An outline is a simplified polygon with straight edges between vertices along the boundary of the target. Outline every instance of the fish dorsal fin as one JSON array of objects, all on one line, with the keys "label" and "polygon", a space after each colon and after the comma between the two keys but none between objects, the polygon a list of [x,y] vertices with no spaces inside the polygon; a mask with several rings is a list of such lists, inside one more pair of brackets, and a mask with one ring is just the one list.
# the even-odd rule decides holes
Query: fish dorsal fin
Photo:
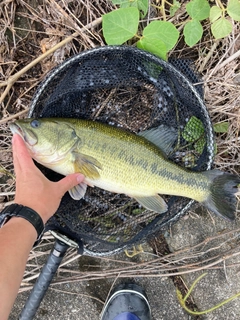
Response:
[{"label": "fish dorsal fin", "polygon": [[85,194],[87,189],[87,185],[84,183],[80,183],[82,184],[77,185],[71,189],[70,188],[69,193],[74,200],[79,200],[84,197]]},{"label": "fish dorsal fin", "polygon": [[167,211],[168,209],[168,207],[166,203],[163,198],[156,194],[156,195],[144,197],[145,196],[133,196],[136,200],[139,203],[144,207],[150,210],[154,211],[158,213],[163,213]]},{"label": "fish dorsal fin", "polygon": [[173,150],[173,146],[177,138],[177,133],[175,129],[171,127],[169,127],[165,125],[160,125],[160,126],[140,132],[138,135],[143,137],[153,143],[167,155],[169,155]]},{"label": "fish dorsal fin", "polygon": [[79,172],[81,173],[88,178],[93,179],[98,179],[100,176],[99,171],[98,169],[102,170],[102,167],[98,160],[90,156],[80,153],[76,151],[73,151],[72,153],[74,157],[74,160],[75,172]]}]

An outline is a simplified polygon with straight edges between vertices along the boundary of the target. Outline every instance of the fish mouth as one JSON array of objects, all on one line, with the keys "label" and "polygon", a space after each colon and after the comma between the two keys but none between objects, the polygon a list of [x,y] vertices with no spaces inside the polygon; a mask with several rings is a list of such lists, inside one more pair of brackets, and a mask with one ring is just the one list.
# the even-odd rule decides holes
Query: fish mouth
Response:
[{"label": "fish mouth", "polygon": [[26,129],[27,130],[23,130],[17,123],[11,123],[9,126],[11,131],[13,134],[17,134],[21,136],[24,141],[31,146],[34,146],[38,141],[38,140],[35,134],[31,131]]},{"label": "fish mouth", "polygon": [[24,136],[22,129],[15,123],[11,123],[9,126],[12,133],[13,134],[19,134],[25,141]]}]

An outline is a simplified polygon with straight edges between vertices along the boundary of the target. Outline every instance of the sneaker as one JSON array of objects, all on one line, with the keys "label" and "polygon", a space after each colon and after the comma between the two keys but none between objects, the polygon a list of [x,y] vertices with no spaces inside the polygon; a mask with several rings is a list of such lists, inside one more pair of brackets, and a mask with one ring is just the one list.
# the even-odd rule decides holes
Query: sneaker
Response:
[{"label": "sneaker", "polygon": [[150,306],[145,293],[143,289],[139,286],[135,284],[130,284],[121,284],[115,288],[106,304],[103,309],[100,320],[151,320],[151,313]]}]

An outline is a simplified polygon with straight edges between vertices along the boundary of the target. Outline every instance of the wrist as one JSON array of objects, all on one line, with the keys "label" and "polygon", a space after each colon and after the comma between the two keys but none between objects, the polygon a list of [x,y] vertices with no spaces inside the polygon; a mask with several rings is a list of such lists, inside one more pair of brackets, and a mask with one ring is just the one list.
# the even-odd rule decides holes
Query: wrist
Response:
[{"label": "wrist", "polygon": [[33,243],[35,242],[38,236],[36,229],[33,226],[30,222],[25,219],[21,217],[14,217],[14,216],[10,218],[9,221],[6,222],[5,226],[15,225],[17,229],[17,226],[33,237]]},{"label": "wrist", "polygon": [[10,220],[14,217],[16,222],[16,218],[20,218],[24,219],[29,223],[31,224],[33,228],[35,228],[37,235],[37,239],[35,243],[35,245],[37,245],[41,238],[44,231],[44,225],[43,221],[41,217],[37,212],[30,208],[22,205],[20,204],[16,204],[16,203],[7,207],[1,212],[0,227],[4,226]]},{"label": "wrist", "polygon": [[32,202],[31,200],[28,201],[15,198],[15,203],[30,208],[36,212],[38,213],[38,214],[41,218],[44,224],[45,225],[48,220],[51,216],[48,211],[49,210],[45,207],[44,203],[39,202],[41,201],[36,202]]}]

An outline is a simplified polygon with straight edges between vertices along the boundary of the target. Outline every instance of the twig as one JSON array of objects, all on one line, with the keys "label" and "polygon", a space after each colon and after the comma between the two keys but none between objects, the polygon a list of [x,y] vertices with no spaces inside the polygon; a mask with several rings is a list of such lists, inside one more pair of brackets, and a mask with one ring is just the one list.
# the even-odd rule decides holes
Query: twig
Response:
[{"label": "twig", "polygon": [[[187,265],[183,266],[187,269],[179,271],[171,272],[167,272],[163,265],[162,269],[159,268],[159,265],[148,269],[142,267],[145,264],[136,264],[136,268],[134,271],[133,267],[129,268],[115,269],[111,269],[104,272],[103,271],[95,272],[81,273],[77,276],[70,277],[66,279],[57,280],[51,284],[54,285],[86,280],[90,281],[91,280],[104,279],[108,278],[108,279],[117,277],[121,278],[132,277],[142,277],[140,278],[149,277],[153,278],[158,277],[167,277],[180,275],[194,273],[192,272],[207,270],[212,268],[212,267],[217,265],[228,259],[238,256],[240,252],[236,252],[222,257],[215,261],[204,266],[200,266],[196,268],[191,268]],[[176,266],[174,266],[171,268],[176,270]]]},{"label": "twig", "polygon": [[[0,87],[6,86],[6,88],[0,98],[0,103],[2,103],[10,90],[12,86],[22,75],[33,67],[49,55],[69,42],[79,35],[79,32],[76,32],[69,36],[53,47],[41,55],[26,66],[18,72],[12,76],[10,76],[7,80],[0,83]],[[88,29],[95,27],[101,23],[102,19],[101,17],[100,17],[82,28],[81,31],[84,32]]]},{"label": "twig", "polygon": [[[239,56],[239,50],[231,56],[228,58],[223,62],[222,61],[223,61],[224,57],[226,57],[227,54],[236,42],[239,37],[239,35],[238,35],[235,40],[224,54],[221,58],[218,63],[212,70],[208,76],[206,80],[206,82],[209,81],[214,74],[221,68],[226,65],[226,62],[229,58],[229,61],[227,63],[228,63],[234,59],[236,58],[235,55]],[[222,62],[221,65],[220,62]]]},{"label": "twig", "polygon": [[15,192],[0,192],[0,196],[8,196],[15,195]]},{"label": "twig", "polygon": [[28,112],[28,109],[24,110],[8,117],[4,119],[0,120],[0,125],[12,120],[23,115]]},{"label": "twig", "polygon": [[223,62],[218,66],[218,69],[221,69],[222,68],[229,63],[233,61],[233,60],[238,58],[239,56],[240,58],[240,50],[238,50],[238,51],[234,53],[234,54],[229,57]]},{"label": "twig", "polygon": [[211,48],[203,61],[202,65],[199,68],[199,72],[202,73],[207,63],[213,54],[217,47],[219,43],[219,40],[215,41],[215,42]]},{"label": "twig", "polygon": [[114,280],[112,284],[110,289],[109,290],[108,294],[106,298],[106,302],[108,300],[111,292],[113,288],[114,287],[117,280],[119,276],[119,273]]}]

